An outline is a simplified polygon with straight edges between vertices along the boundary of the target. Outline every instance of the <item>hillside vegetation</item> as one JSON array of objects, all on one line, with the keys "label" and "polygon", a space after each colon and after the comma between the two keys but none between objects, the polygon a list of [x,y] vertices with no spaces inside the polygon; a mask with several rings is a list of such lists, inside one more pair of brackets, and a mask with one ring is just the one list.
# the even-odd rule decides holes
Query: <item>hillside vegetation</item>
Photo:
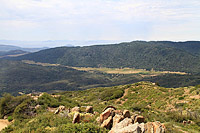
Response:
[{"label": "hillside vegetation", "polygon": [[[108,130],[100,128],[98,122],[95,120],[106,106],[111,105],[120,110],[128,109],[132,112],[139,114],[145,117],[145,122],[159,121],[165,124],[168,133],[183,132],[195,133],[200,132],[200,108],[199,106],[200,102],[199,98],[200,86],[196,86],[175,88],[165,88],[157,86],[155,83],[147,82],[139,82],[139,83],[124,85],[109,87],[102,87],[90,89],[82,91],[68,91],[60,93],[56,93],[52,95],[45,93],[33,99],[34,95],[33,93],[32,97],[25,95],[14,97],[6,93],[0,101],[0,113],[2,118],[8,116],[15,121],[2,132],[59,132],[76,132],[80,131],[85,132],[108,132]],[[79,124],[71,124],[72,120],[69,113],[62,114],[57,115],[50,112],[60,106],[61,104],[67,108],[71,108],[79,105],[82,113],[85,106],[92,105],[96,115],[88,118],[84,117],[88,114],[82,114],[83,119],[81,120]],[[186,124],[182,123],[185,121],[189,123]]]},{"label": "hillside vegetation", "polygon": [[4,94],[2,93],[7,92],[17,95],[20,92],[26,93],[39,91],[42,92],[47,92],[73,90],[79,90],[97,87],[106,87],[116,85],[120,85],[133,83],[141,81],[150,81],[158,83],[162,86],[167,87],[175,87],[195,85],[200,84],[200,74],[195,75],[185,74],[187,75],[173,74],[159,74],[156,76],[152,76],[151,72],[147,73],[123,74],[115,74],[111,73],[111,74],[103,72],[97,71],[88,72],[86,71],[82,71],[60,65],[54,65],[44,64],[40,65],[34,64],[28,64],[18,61],[14,61],[0,60],[0,94]]},{"label": "hillside vegetation", "polygon": [[127,43],[123,43],[112,45],[104,45],[81,47],[62,47],[44,50],[34,53],[22,56],[15,58],[10,59],[13,60],[32,60],[38,62],[57,64],[68,65],[66,66],[83,67],[99,67],[118,68],[125,67],[151,70],[152,68],[156,70],[167,71],[178,71],[194,73],[199,72],[200,66],[200,42],[159,42],[151,41],[153,42],[137,41]]}]

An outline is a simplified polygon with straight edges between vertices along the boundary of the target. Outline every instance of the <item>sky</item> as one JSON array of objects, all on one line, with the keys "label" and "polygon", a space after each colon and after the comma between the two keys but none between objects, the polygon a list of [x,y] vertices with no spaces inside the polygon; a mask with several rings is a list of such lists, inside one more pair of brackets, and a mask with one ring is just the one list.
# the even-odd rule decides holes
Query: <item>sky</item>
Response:
[{"label": "sky", "polygon": [[111,40],[123,41],[146,40],[164,40],[177,41],[200,40],[200,0],[0,0],[0,40],[10,40],[33,41],[60,40]]}]

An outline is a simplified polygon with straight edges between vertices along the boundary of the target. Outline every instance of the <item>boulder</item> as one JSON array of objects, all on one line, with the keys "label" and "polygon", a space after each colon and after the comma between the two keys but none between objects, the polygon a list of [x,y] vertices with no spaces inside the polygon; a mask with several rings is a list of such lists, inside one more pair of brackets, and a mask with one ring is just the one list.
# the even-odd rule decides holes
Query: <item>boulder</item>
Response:
[{"label": "boulder", "polygon": [[148,133],[153,133],[154,131],[152,122],[149,122],[145,124],[145,132]]},{"label": "boulder", "polygon": [[35,109],[37,109],[41,107],[39,104],[35,106]]},{"label": "boulder", "polygon": [[144,124],[134,123],[136,124],[129,124],[129,125],[122,128],[120,128],[116,126],[116,128],[111,128],[113,129],[108,132],[111,133],[144,133]]},{"label": "boulder", "polygon": [[59,106],[55,112],[53,113],[56,114],[57,114],[65,110],[65,106]]},{"label": "boulder", "polygon": [[115,115],[116,114],[123,115],[123,112],[120,110],[114,110]]},{"label": "boulder", "polygon": [[155,133],[165,133],[166,127],[158,121],[154,122],[152,122],[153,128]]},{"label": "boulder", "polygon": [[129,111],[128,110],[124,110],[123,113],[124,118],[130,118],[131,116]]},{"label": "boulder", "polygon": [[113,108],[115,110],[117,109],[113,106],[110,105],[106,107],[103,109],[103,112],[109,108]]},{"label": "boulder", "polygon": [[105,119],[101,125],[101,127],[108,129],[111,129],[112,125],[112,116],[109,116],[106,120]]},{"label": "boulder", "polygon": [[120,122],[116,124],[115,125],[112,129],[118,128],[116,129],[121,129],[129,125],[133,124],[133,123],[132,119],[128,118],[126,118]]},{"label": "boulder", "polygon": [[113,127],[115,127],[115,125],[124,119],[124,116],[119,114],[115,114],[115,116],[113,118]]},{"label": "boulder", "polygon": [[101,123],[105,120],[110,116],[112,116],[114,112],[113,113],[114,109],[112,108],[107,108],[104,112],[100,114],[100,121]]},{"label": "boulder", "polygon": [[93,107],[91,106],[87,106],[86,109],[86,113],[93,113]]},{"label": "boulder", "polygon": [[80,115],[77,111],[74,115],[72,123],[74,124],[75,123],[79,123],[80,121]]},{"label": "boulder", "polygon": [[53,113],[55,114],[58,114],[60,112],[59,109],[55,109],[57,110]]},{"label": "boulder", "polygon": [[80,107],[75,107],[71,109],[71,112],[79,112],[80,114]]},{"label": "boulder", "polygon": [[138,116],[135,117],[134,123],[135,123],[139,122],[137,123],[143,123],[145,119],[143,116],[138,115]]},{"label": "boulder", "polygon": [[59,106],[59,110],[61,111],[65,110],[65,106]]}]

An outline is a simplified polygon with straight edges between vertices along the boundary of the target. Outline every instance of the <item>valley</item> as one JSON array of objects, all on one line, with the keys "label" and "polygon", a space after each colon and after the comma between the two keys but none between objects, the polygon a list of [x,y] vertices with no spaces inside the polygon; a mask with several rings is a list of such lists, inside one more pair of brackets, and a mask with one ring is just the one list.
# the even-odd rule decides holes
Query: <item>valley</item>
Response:
[{"label": "valley", "polygon": [[[125,118],[119,114],[123,121],[129,120],[132,121],[131,126],[135,126],[139,129],[154,130],[151,125],[159,124],[167,132],[182,132],[195,133],[200,131],[199,126],[200,117],[199,114],[200,110],[199,106],[200,80],[200,67],[199,42],[153,42],[133,41],[135,42],[108,45],[104,45],[80,47],[62,47],[47,49],[19,56],[13,57],[4,57],[0,59],[0,92],[1,96],[0,103],[0,117],[11,122],[2,132],[23,132],[27,131],[32,132],[61,132],[65,131],[74,132],[84,132],[91,131],[108,132],[116,129],[112,128],[114,123],[109,126],[103,125],[105,121],[99,122],[97,118],[102,115],[106,108],[113,111],[120,112],[129,111],[133,118]],[[86,113],[84,108],[91,105],[96,113]],[[72,125],[73,117],[80,114],[80,120]],[[135,121],[137,115],[143,120],[137,125]],[[74,107],[79,109],[78,114],[72,111]],[[109,116],[110,121],[114,120],[115,114]]]}]

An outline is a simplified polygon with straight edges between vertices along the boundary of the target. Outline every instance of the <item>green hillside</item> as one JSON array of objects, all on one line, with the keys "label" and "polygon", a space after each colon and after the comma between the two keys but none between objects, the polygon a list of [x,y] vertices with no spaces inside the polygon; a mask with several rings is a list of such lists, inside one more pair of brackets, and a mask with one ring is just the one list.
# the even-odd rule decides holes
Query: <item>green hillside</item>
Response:
[{"label": "green hillside", "polygon": [[52,63],[56,63],[69,66],[96,67],[102,67],[117,68],[126,67],[151,70],[152,68],[156,70],[179,71],[190,72],[191,73],[199,72],[200,66],[200,59],[199,54],[200,46],[200,42],[185,42],[181,43],[171,42],[156,42],[134,41],[134,42],[111,45],[88,46],[86,47],[62,47],[45,50],[15,58],[15,60],[32,60],[38,62]]},{"label": "green hillside", "polygon": [[16,94],[21,91],[23,92],[42,91],[48,92],[52,90],[70,90],[85,89],[93,86],[93,87],[97,85],[97,86],[108,82],[109,80],[106,79],[103,75],[91,74],[86,72],[74,70],[74,69],[63,67],[45,67],[41,66],[24,64],[25,63],[15,61],[11,61],[1,60],[0,63],[0,93],[7,92]]},{"label": "green hillside", "polygon": [[106,87],[116,85],[128,84],[137,82],[142,81],[150,81],[155,82],[164,87],[173,87],[188,86],[200,84],[200,74],[191,75],[191,74],[182,75],[176,74],[160,74],[156,76],[152,76],[151,72],[147,73],[147,70],[145,73],[125,74],[112,74],[96,71],[89,72],[78,70],[60,65],[58,66],[44,66],[33,64],[28,64],[18,61],[14,61],[0,60],[0,94],[4,94],[2,93],[7,92],[17,95],[19,91],[25,93],[41,91],[44,92],[60,91],[73,90],[78,90],[91,88],[98,87]]},{"label": "green hillside", "polygon": [[[150,82],[139,82],[139,83],[124,85],[109,87],[103,87],[90,89],[82,91],[70,91],[53,94],[54,95],[46,94],[40,95],[37,99],[33,100],[34,96],[32,94],[32,98],[25,95],[16,97],[13,97],[7,94],[0,100],[0,111],[1,117],[8,116],[10,120],[12,118],[16,121],[3,131],[4,132],[52,132],[66,132],[70,130],[72,132],[79,132],[77,131],[88,132],[103,131],[96,119],[105,107],[111,105],[117,108],[117,110],[122,110],[126,109],[134,113],[139,114],[145,117],[145,122],[159,121],[165,124],[167,131],[166,133],[181,133],[185,132],[194,133],[200,132],[200,108],[199,106],[200,102],[199,98],[200,86],[196,86],[175,88],[166,88],[160,87]],[[87,118],[87,114],[82,113],[82,121],[78,124],[71,124],[72,121],[71,114],[65,111],[57,115],[50,112],[61,105],[65,106],[66,109],[78,106],[80,107],[81,112],[84,112],[85,106],[92,105],[95,112],[99,112],[91,117]],[[184,121],[191,121],[187,124],[183,124]]]}]

